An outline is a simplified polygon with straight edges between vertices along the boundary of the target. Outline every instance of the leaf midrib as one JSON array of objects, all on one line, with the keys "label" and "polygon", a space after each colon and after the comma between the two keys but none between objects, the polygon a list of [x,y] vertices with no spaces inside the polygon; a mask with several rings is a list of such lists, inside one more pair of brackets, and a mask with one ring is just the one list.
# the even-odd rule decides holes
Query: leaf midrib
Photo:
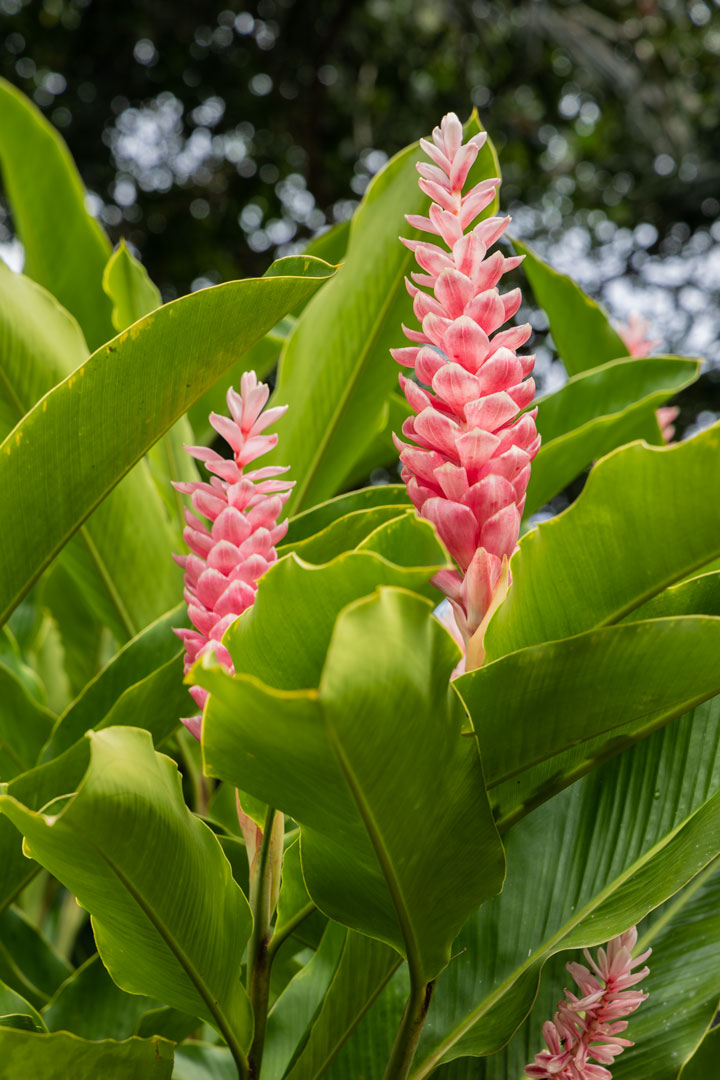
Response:
[{"label": "leaf midrib", "polygon": [[406,949],[412,982],[426,982],[422,957],[409,909],[401,884],[397,877],[380,829],[372,811],[363,794],[361,786],[344,751],[336,732],[326,714],[325,721],[328,738],[365,828],[378,860],[395,908]]},{"label": "leaf midrib", "polygon": [[66,819],[65,823],[69,829],[92,847],[125,889],[156,930],[184,971],[216,1021],[230,1048],[234,1047],[242,1052],[232,1027],[216,999],[182,948],[150,905],[146,903],[142,895],[120,868],[95,842],[92,838],[84,834]]}]

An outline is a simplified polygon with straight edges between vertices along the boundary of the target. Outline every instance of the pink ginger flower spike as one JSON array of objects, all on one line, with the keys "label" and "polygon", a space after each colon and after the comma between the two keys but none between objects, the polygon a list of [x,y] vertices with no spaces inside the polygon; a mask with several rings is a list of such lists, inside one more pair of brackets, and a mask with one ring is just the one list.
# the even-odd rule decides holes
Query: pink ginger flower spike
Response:
[{"label": "pink ginger flower spike", "polygon": [[402,465],[402,477],[419,515],[433,522],[459,569],[437,573],[432,582],[448,596],[466,651],[466,668],[479,667],[484,657],[482,642],[488,619],[505,596],[509,582],[507,561],[517,544],[531,462],[541,444],[535,424],[536,410],[519,415],[533,400],[533,356],[518,356],[515,350],[531,336],[529,324],[499,329],[520,308],[520,289],[501,294],[497,286],[503,274],[519,265],[523,258],[487,252],[505,231],[510,217],[491,217],[469,227],[494,198],[500,179],[485,179],[463,194],[470,169],[488,136],[480,132],[463,145],[462,124],[451,112],[433,132],[432,140],[419,143],[433,163],[418,163],[420,189],[432,199],[428,217],[407,215],[409,224],[437,239],[402,242],[413,251],[419,268],[406,283],[422,330],[402,329],[414,345],[391,351],[397,362],[414,370],[415,380],[400,376],[400,384],[415,415],[404,422],[403,433],[412,443],[395,439]]},{"label": "pink ginger flower spike", "polygon": [[[650,325],[647,321],[635,312],[630,315],[628,322],[618,328],[619,335],[629,351],[629,355],[633,357],[642,358],[650,356],[653,350],[661,344],[661,339],[654,339],[649,336]],[[674,422],[679,414],[679,408],[674,406],[667,406],[656,409],[656,414],[663,438],[666,443],[672,442],[675,432]]]},{"label": "pink ginger flower spike", "polygon": [[633,961],[631,954],[637,940],[637,929],[633,928],[609,942],[606,948],[599,948],[596,961],[586,948],[584,954],[589,966],[571,962],[565,965],[579,987],[580,997],[565,989],[566,1000],[560,1002],[554,1018],[543,1025],[543,1036],[547,1046],[524,1071],[531,1080],[612,1080],[612,1074],[607,1068],[631,1041],[620,1036],[628,1026],[626,1018],[649,996],[633,988],[650,973],[647,966],[635,971],[652,954],[650,948]]},{"label": "pink ginger flower spike", "polygon": [[[277,522],[294,482],[276,479],[288,469],[276,466],[247,469],[248,465],[277,445],[278,435],[261,433],[285,413],[287,405],[265,410],[270,387],[258,381],[254,371],[242,375],[240,393],[229,388],[226,401],[232,418],[212,413],[209,421],[234,451],[230,460],[204,446],[185,447],[188,453],[201,462],[212,475],[210,482],[174,483],[177,490],[190,494],[193,508],[209,522],[209,526],[189,510],[184,511],[187,524],[183,534],[191,554],[173,557],[185,572],[184,595],[193,629],[174,629],[185,645],[185,674],[198,658],[213,650],[222,666],[234,674],[231,656],[220,640],[231,623],[254,603],[259,578],[277,558],[276,545],[286,534],[288,521]],[[200,739],[202,715],[196,715],[181,721],[194,736]],[[190,693],[202,711],[209,693],[199,686],[191,686]]]}]

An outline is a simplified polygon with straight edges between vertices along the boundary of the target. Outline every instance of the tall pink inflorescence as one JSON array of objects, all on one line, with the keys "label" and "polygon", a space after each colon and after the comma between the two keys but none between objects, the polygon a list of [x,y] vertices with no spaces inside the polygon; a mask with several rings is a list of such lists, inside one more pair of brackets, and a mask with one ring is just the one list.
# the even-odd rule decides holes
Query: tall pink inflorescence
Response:
[{"label": "tall pink inflorescence", "polygon": [[[185,447],[188,453],[201,462],[212,475],[210,482],[175,483],[177,490],[190,494],[193,508],[208,521],[209,525],[187,509],[183,535],[191,554],[173,557],[186,573],[184,594],[193,629],[174,629],[185,645],[185,674],[199,657],[212,649],[227,671],[234,672],[231,656],[220,640],[231,623],[254,603],[259,578],[277,558],[276,545],[287,532],[287,520],[277,523],[294,482],[276,479],[288,469],[276,465],[247,470],[247,466],[277,445],[277,434],[261,434],[286,411],[287,405],[264,410],[269,396],[269,386],[258,382],[254,371],[242,375],[240,394],[229,388],[226,401],[232,418],[213,413],[209,416],[212,425],[234,452],[230,459],[204,446]],[[198,715],[182,720],[186,727],[200,739],[202,716]],[[192,686],[189,693],[202,711],[208,695],[200,686]]]},{"label": "tall pink inflorescence", "polygon": [[560,1002],[554,1018],[543,1025],[543,1036],[547,1046],[524,1071],[531,1080],[612,1080],[612,1074],[607,1068],[631,1041],[621,1036],[628,1025],[625,1019],[649,996],[633,988],[650,973],[647,967],[636,970],[651,954],[650,948],[633,961],[631,953],[637,941],[637,930],[633,928],[609,942],[606,949],[600,948],[595,961],[587,949],[584,954],[589,966],[571,962],[565,965],[579,987],[580,997],[565,989],[566,1000]]},{"label": "tall pink inflorescence", "polygon": [[414,345],[391,351],[397,362],[414,370],[415,380],[400,376],[400,384],[415,415],[404,422],[403,433],[411,442],[396,440],[408,493],[420,515],[433,522],[459,569],[441,572],[432,580],[448,596],[465,646],[468,669],[482,662],[482,638],[488,617],[504,596],[508,585],[507,560],[516,547],[532,460],[540,445],[533,411],[520,415],[534,397],[533,356],[518,356],[516,350],[529,339],[530,325],[499,328],[516,313],[522,300],[519,288],[501,295],[497,287],[502,276],[523,260],[487,250],[502,236],[510,218],[492,216],[471,227],[477,216],[492,203],[501,180],[487,178],[464,192],[468,174],[487,136],[483,132],[463,143],[462,124],[451,112],[433,132],[433,141],[419,144],[433,163],[418,163],[420,189],[432,199],[428,217],[407,215],[410,225],[438,239],[402,241],[413,251],[420,270],[406,283],[422,330],[402,329]]}]

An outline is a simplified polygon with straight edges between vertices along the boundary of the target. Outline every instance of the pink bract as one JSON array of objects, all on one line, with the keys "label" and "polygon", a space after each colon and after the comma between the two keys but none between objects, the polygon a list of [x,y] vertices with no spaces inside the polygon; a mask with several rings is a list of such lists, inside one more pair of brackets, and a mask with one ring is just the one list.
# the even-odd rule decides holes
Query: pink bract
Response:
[{"label": "pink bract", "polygon": [[432,580],[448,596],[466,648],[468,668],[481,662],[484,625],[508,587],[507,560],[516,547],[531,463],[540,445],[535,422],[536,411],[522,413],[534,397],[533,356],[519,356],[516,350],[530,338],[530,325],[499,328],[517,312],[522,298],[518,288],[501,295],[497,286],[503,275],[521,262],[521,257],[506,257],[499,251],[487,252],[506,229],[510,218],[490,217],[471,227],[477,216],[493,202],[500,179],[485,179],[464,192],[468,174],[487,136],[483,132],[463,143],[462,124],[451,112],[433,132],[433,140],[419,143],[433,163],[418,163],[420,189],[432,199],[428,216],[408,215],[409,224],[437,239],[402,241],[414,253],[419,269],[407,283],[421,330],[402,328],[413,345],[391,351],[397,362],[414,370],[415,380],[400,376],[400,384],[415,415],[402,425],[408,443],[396,439],[408,492],[419,514],[432,522],[459,569],[441,572]]},{"label": "pink bract", "polygon": [[[185,646],[184,668],[186,675],[196,660],[212,649],[220,662],[231,674],[234,670],[230,654],[220,641],[230,624],[254,603],[259,578],[277,558],[276,545],[286,534],[288,522],[277,522],[294,482],[276,479],[288,469],[276,465],[247,470],[248,465],[277,445],[277,434],[261,434],[286,411],[287,405],[265,410],[270,387],[258,381],[254,371],[242,375],[240,393],[229,388],[226,399],[231,417],[211,413],[210,423],[234,451],[231,459],[203,446],[184,447],[189,454],[201,462],[212,475],[210,482],[175,483],[177,490],[191,495],[192,506],[210,525],[190,511],[185,510],[186,526],[183,535],[191,554],[173,557],[185,572],[184,595],[193,629],[174,629]],[[182,720],[186,727],[200,739],[202,716],[198,715]],[[189,691],[200,709],[204,707],[208,691],[193,685]]]},{"label": "pink bract", "polygon": [[612,1074],[607,1068],[631,1041],[621,1036],[628,1025],[625,1019],[649,996],[633,988],[650,973],[647,967],[636,970],[651,954],[650,948],[633,961],[631,954],[637,940],[637,930],[633,928],[609,942],[606,948],[600,948],[595,960],[586,948],[584,954],[589,966],[571,962],[566,965],[580,991],[580,997],[565,989],[566,1000],[560,1002],[554,1018],[543,1025],[543,1035],[547,1048],[539,1053],[525,1071],[530,1080],[612,1080]]}]

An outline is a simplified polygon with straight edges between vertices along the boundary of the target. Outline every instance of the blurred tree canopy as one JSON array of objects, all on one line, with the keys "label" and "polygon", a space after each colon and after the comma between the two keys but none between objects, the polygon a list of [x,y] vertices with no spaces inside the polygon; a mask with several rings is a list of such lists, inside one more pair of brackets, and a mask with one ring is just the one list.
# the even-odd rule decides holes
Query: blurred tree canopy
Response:
[{"label": "blurred tree canopy", "polygon": [[[0,0],[3,29],[0,72],[31,96],[63,133],[92,194],[90,202],[114,241],[124,234],[137,249],[166,297],[203,284],[262,272],[272,256],[296,246],[324,225],[348,217],[371,176],[398,148],[428,131],[449,108],[465,116],[475,104],[502,153],[505,207],[517,202],[541,211],[543,231],[550,234],[579,214],[599,209],[618,226],[650,223],[654,244],[673,244],[671,228],[683,222],[679,242],[720,215],[720,11],[712,0],[555,0],[259,0],[255,3],[178,0],[129,0],[121,5],[89,0]],[[12,235],[6,212],[0,222],[0,241]]]}]

